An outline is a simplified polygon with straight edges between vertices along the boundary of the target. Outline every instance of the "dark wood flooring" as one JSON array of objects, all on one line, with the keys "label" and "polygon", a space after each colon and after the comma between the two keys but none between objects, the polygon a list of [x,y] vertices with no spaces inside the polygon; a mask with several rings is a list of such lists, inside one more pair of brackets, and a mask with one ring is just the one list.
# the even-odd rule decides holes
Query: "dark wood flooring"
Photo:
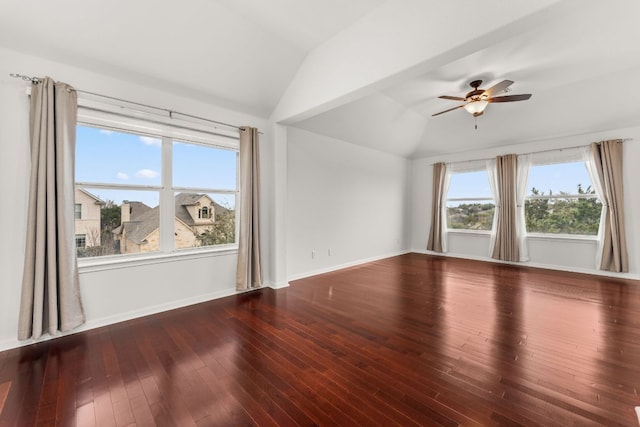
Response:
[{"label": "dark wood flooring", "polygon": [[334,426],[581,425],[638,426],[634,407],[640,405],[640,282],[413,254],[409,254],[293,282],[290,288],[276,291],[268,289],[222,299],[0,353],[0,425],[152,426],[315,425]]}]

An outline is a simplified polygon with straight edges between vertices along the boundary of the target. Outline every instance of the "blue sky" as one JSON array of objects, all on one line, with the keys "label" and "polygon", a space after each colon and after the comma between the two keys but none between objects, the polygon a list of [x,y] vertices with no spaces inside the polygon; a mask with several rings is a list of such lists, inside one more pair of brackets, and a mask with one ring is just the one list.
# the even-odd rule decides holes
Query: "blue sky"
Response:
[{"label": "blue sky", "polygon": [[[76,182],[83,182],[151,186],[161,186],[161,140],[155,138],[82,126],[78,126],[76,142]],[[174,186],[234,190],[236,186],[236,151],[226,150],[179,142],[173,142],[173,178]],[[120,205],[123,199],[141,201],[152,207],[158,205],[158,191],[108,190],[87,188],[88,191],[104,200],[111,200]],[[216,202],[231,207],[235,205],[234,196],[210,194]]]},{"label": "blue sky", "polygon": [[[585,190],[591,183],[589,175],[583,162],[573,162],[538,166],[534,166],[529,170],[528,184],[527,186],[529,195],[532,187],[534,187],[546,194],[551,190],[554,194],[559,194],[561,191],[574,194],[577,193],[577,185],[581,183]],[[452,175],[448,197],[453,198],[476,197],[492,197],[488,177],[486,171],[462,173]]]}]

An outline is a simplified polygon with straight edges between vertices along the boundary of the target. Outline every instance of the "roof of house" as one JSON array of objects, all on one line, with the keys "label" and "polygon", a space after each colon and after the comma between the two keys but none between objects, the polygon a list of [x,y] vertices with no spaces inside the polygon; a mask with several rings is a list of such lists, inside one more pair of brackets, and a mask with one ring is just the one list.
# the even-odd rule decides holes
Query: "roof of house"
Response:
[{"label": "roof of house", "polygon": [[[119,226],[113,230],[113,234],[122,234],[122,227],[123,227],[128,240],[132,241],[137,244],[143,243],[147,237],[159,227],[159,206],[151,208],[140,202],[128,202],[130,205],[135,204],[141,205],[149,209],[145,210],[140,205],[137,210],[132,210],[131,215],[131,220]],[[194,226],[195,222],[187,210],[187,206],[195,205],[202,197],[209,197],[205,194],[193,193],[178,193],[175,198],[175,217],[188,226]],[[212,201],[216,215],[229,210],[213,201]]]},{"label": "roof of house", "polygon": [[152,210],[152,208],[145,204],[145,203],[137,201],[127,201],[125,202],[129,204],[130,210],[130,218],[135,218],[140,216],[146,212],[150,210]]},{"label": "roof of house", "polygon": [[82,188],[76,188],[76,190],[81,192],[94,199],[95,200],[95,204],[103,205],[106,203],[103,201],[97,196]]}]

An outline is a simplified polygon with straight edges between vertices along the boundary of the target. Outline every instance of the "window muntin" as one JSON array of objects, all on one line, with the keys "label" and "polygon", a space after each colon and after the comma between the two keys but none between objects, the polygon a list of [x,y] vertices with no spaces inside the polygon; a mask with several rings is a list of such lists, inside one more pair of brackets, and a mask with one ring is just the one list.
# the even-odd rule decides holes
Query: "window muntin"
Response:
[{"label": "window muntin", "polygon": [[[238,152],[228,140],[216,147],[214,140],[208,145],[204,143],[202,133],[197,134],[198,144],[183,141],[177,142],[164,135],[137,134],[133,132],[101,128],[91,123],[84,122],[78,126],[77,138],[76,187],[90,192],[105,201],[100,220],[99,242],[78,251],[78,255],[85,257],[163,252],[169,253],[177,249],[191,249],[221,245],[234,245],[236,236],[237,162]],[[184,208],[178,202],[178,198],[197,198],[202,196],[207,200],[207,218],[198,218],[197,210],[194,218],[184,216]],[[209,224],[210,230],[201,221],[215,222],[216,216],[227,224]],[[190,240],[183,239],[186,231],[192,236]],[[76,231],[80,225],[76,220]]]},{"label": "window muntin", "polygon": [[597,235],[601,216],[602,205],[595,192],[588,172],[583,161],[569,161],[569,162],[534,165],[530,167],[527,186],[528,192],[525,201],[525,210],[526,228],[528,233],[580,235]]},{"label": "window muntin", "polygon": [[452,173],[450,179],[449,188],[446,201],[447,213],[447,228],[453,230],[479,230],[484,231],[491,230],[492,226],[495,209],[495,203],[491,191],[487,169],[473,171],[457,172]]}]

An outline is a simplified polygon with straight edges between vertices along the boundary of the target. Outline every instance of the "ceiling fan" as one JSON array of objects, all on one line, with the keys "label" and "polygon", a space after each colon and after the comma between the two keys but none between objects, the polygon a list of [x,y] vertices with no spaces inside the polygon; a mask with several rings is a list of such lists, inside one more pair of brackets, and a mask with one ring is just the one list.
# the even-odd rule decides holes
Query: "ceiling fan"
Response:
[{"label": "ceiling fan", "polygon": [[484,90],[479,88],[483,80],[475,80],[468,84],[474,88],[463,97],[448,96],[444,95],[438,98],[459,101],[463,101],[466,103],[431,115],[435,116],[461,108],[465,109],[475,117],[481,116],[489,103],[506,102],[510,102],[528,100],[532,94],[511,95],[501,96],[492,96],[508,89],[514,82],[510,80],[504,80],[488,89]]}]

